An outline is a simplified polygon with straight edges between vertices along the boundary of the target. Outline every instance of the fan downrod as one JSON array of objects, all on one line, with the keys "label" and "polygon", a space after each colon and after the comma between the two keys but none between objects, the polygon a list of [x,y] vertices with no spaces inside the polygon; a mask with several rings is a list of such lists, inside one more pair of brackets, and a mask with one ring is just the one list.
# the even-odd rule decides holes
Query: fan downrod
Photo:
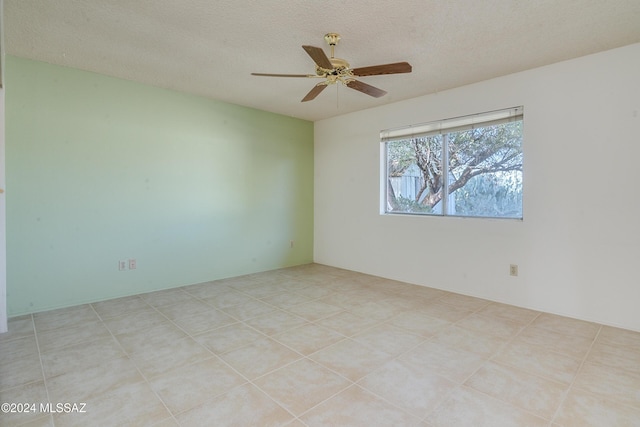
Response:
[{"label": "fan downrod", "polygon": [[338,33],[326,33],[324,37],[325,40],[330,47],[330,60],[334,59],[334,48],[337,44],[341,37]]}]

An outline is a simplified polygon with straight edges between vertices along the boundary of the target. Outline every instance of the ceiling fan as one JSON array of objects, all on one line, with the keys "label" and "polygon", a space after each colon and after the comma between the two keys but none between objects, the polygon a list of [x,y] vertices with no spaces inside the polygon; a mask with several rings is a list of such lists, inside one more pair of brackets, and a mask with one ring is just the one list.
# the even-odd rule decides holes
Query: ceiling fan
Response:
[{"label": "ceiling fan", "polygon": [[303,48],[316,64],[316,74],[285,74],[251,73],[255,76],[320,78],[325,79],[317,84],[307,93],[302,102],[313,100],[329,85],[339,83],[368,95],[378,98],[384,95],[388,92],[355,79],[355,77],[404,73],[412,72],[412,66],[407,62],[401,62],[355,68],[351,68],[348,62],[343,59],[334,57],[334,48],[340,39],[340,35],[336,33],[328,33],[323,37],[330,47],[330,59],[321,48],[303,44]]}]

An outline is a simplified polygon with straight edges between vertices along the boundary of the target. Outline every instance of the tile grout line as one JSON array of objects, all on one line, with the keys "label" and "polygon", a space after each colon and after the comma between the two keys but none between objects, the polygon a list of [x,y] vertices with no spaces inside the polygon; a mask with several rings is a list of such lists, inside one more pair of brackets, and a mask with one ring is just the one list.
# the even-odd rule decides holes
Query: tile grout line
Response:
[{"label": "tile grout line", "polygon": [[[306,410],[299,416],[302,416],[317,407],[330,400],[339,394],[355,386],[376,397],[386,403],[396,408],[406,414],[418,420],[422,420],[422,418],[416,416],[403,408],[363,386],[359,383],[366,377],[378,371],[388,363],[396,360],[405,354],[413,350],[433,338],[429,337],[414,345],[383,363],[367,373],[357,380],[351,380],[340,373],[312,359],[309,359],[315,363],[347,380],[351,383],[346,387]],[[345,336],[345,338],[335,343],[318,350],[308,356],[310,356],[326,348],[347,340],[353,341],[359,344],[369,346],[354,339],[353,336]],[[390,318],[364,328],[363,332],[372,329],[390,321],[398,315],[395,315]],[[409,331],[406,332],[414,335],[422,337]]]},{"label": "tile grout line", "polygon": [[[429,411],[422,417],[418,417],[409,412],[371,390],[359,384],[363,379],[375,372],[379,371],[386,363],[385,363],[358,380],[356,384],[363,389],[406,413],[418,419],[423,422],[441,405],[446,401],[453,392],[453,389],[447,392],[445,396]],[[428,342],[434,342],[433,340],[440,331],[438,331],[421,342],[402,352],[389,361],[394,361],[399,359],[405,355]],[[461,327],[456,325],[463,320],[475,314],[490,304],[486,304],[456,321],[454,322],[449,322],[444,329],[454,326]],[[463,387],[468,378],[461,382],[455,381],[443,376],[436,372],[433,374],[455,384],[454,388]],[[399,315],[395,315],[386,321],[375,326],[377,327],[384,323],[388,322]],[[428,314],[425,314],[429,317],[440,320],[444,320],[432,316]],[[436,302],[446,295],[442,295],[435,299]],[[400,327],[402,329],[412,334],[412,332]],[[442,304],[453,305],[442,302]],[[485,360],[480,367],[486,363]]]},{"label": "tile grout line", "polygon": [[[509,344],[513,343],[521,334],[525,329],[532,325],[533,322],[544,313],[539,312],[537,316],[532,320],[520,329],[517,334],[510,338],[500,350],[491,356],[490,360],[494,360],[498,353],[502,350]],[[508,366],[513,369],[517,369],[529,375],[536,376],[536,377],[550,381],[559,382],[558,380],[535,373],[523,370],[519,367],[513,366],[505,362],[495,362],[499,364],[504,364]],[[557,355],[573,359],[578,360],[576,357],[562,353],[552,349],[547,349],[546,351]],[[561,335],[567,335],[554,330],[553,329],[541,328],[545,331],[557,333]],[[525,341],[525,345],[526,344],[539,348],[543,348],[544,346],[537,344],[529,343]]]},{"label": "tile grout line", "polygon": [[[367,370],[365,374],[357,380],[353,381],[334,371],[330,368],[312,359],[313,354],[344,341],[349,340],[363,344],[352,337],[385,325],[394,325],[390,322],[399,315],[397,314],[368,326],[351,336],[347,336],[331,328],[327,328],[343,337],[338,341],[320,348],[307,355],[298,351],[277,339],[275,335],[309,324],[320,326],[317,322],[341,313],[349,313],[359,317],[364,317],[359,314],[353,313],[346,308],[336,305],[341,311],[312,321],[302,317],[295,313],[289,311],[289,307],[281,307],[261,299],[282,294],[289,293],[298,295],[295,290],[285,289],[280,293],[280,292],[262,297],[258,297],[245,293],[239,288],[228,288],[231,290],[247,296],[253,300],[273,307],[275,309],[270,313],[275,313],[279,312],[294,316],[301,317],[306,323],[294,327],[288,328],[271,335],[266,332],[262,332],[246,322],[263,315],[250,317],[245,320],[240,319],[219,308],[206,303],[211,308],[224,314],[235,321],[234,323],[215,327],[198,333],[190,333],[178,325],[177,322],[171,319],[160,310],[164,305],[157,307],[152,305],[143,299],[146,305],[158,313],[172,325],[185,334],[185,338],[189,337],[202,347],[215,358],[241,377],[245,382],[228,390],[223,393],[208,396],[207,401],[214,399],[243,385],[250,384],[256,388],[294,418],[286,423],[288,425],[297,421],[304,424],[300,417],[322,404],[333,398],[337,395],[355,386],[369,394],[375,396],[390,405],[405,413],[423,421],[449,398],[449,393],[422,418],[418,417],[375,393],[362,385],[363,380],[368,376],[380,370],[385,364],[399,359],[403,356],[428,342],[432,341],[436,337],[438,332],[428,337],[414,332],[401,326],[395,326],[410,334],[416,335],[422,338],[419,342],[409,347],[381,365],[376,367],[372,370]],[[202,334],[209,332],[235,324],[239,324],[256,332],[266,339],[271,340],[300,355],[301,357],[258,376],[254,379],[250,380],[230,365],[215,352],[199,342],[196,337]],[[299,417],[289,411],[267,392],[259,387],[254,382],[277,371],[305,359],[306,359],[339,376],[345,379],[349,382],[344,389],[338,391],[326,399],[301,413]],[[474,370],[471,374],[462,380],[462,382],[454,381],[458,387],[468,387],[469,390],[473,390],[493,400],[502,404],[508,405],[538,417],[538,415],[523,409],[504,400],[502,398],[493,396],[465,385],[468,380],[478,373],[478,371],[490,361],[494,361],[499,353],[507,346],[511,344],[521,336],[526,329],[540,317],[542,313],[538,312],[534,318],[519,328],[513,336],[509,337],[487,358],[483,357],[480,366]],[[560,394],[561,398],[554,400],[554,403],[558,405],[550,420],[544,419],[551,424],[557,419],[563,406],[572,390],[577,390],[576,385],[579,375],[586,365],[591,354],[593,354],[598,338],[602,333],[604,325],[600,325],[586,352],[579,363],[574,376],[566,389]],[[45,375],[44,364],[42,354],[40,347],[40,340],[36,329],[35,314],[30,314],[35,336],[41,370],[47,398],[50,402],[49,388],[47,384],[47,379]],[[460,324],[463,320],[477,314],[492,303],[488,302],[487,304],[472,311],[454,322],[447,322],[446,327],[456,326],[465,329],[466,331],[475,332],[471,329],[463,328]],[[107,327],[103,318],[97,311],[93,304],[89,303],[93,311],[106,329],[108,330],[111,337],[115,339],[122,351],[131,360],[129,355],[124,349],[112,331]],[[162,403],[171,416],[171,417],[177,424],[176,414],[172,413],[159,395],[153,391],[156,396]],[[508,364],[506,365],[519,371],[543,379],[548,380],[548,378],[537,374],[530,373],[519,368],[515,368]],[[327,295],[313,298],[298,304],[303,304],[326,299]],[[149,381],[134,361],[137,370],[148,386],[150,387]],[[201,297],[196,296],[181,288],[185,293],[197,300],[204,301]],[[428,300],[434,302],[443,298],[448,293],[444,293],[436,298]],[[358,297],[365,290],[360,290],[352,295],[354,298]],[[270,280],[265,286],[270,285],[276,286],[278,282]],[[456,308],[458,307],[452,303],[442,302],[442,304]],[[189,366],[198,363],[200,361],[197,361],[178,366]],[[404,295],[398,292],[395,295],[412,298],[410,295]],[[255,281],[251,286],[259,285],[258,279],[251,279]],[[370,290],[377,292],[378,288],[373,285]],[[381,303],[383,301],[371,299],[371,302],[376,302]],[[599,394],[589,393],[589,394],[599,398]],[[550,350],[551,352],[559,354],[563,353]],[[188,411],[194,408],[180,412],[180,414]],[[340,291],[334,291],[334,293],[344,293]],[[240,348],[251,344],[246,344],[239,347]],[[177,369],[173,365],[170,369]],[[630,405],[621,403],[621,405],[628,406]],[[170,420],[167,416],[164,421]],[[349,295],[348,291],[343,294]],[[383,294],[379,297],[384,299]],[[381,348],[378,345],[374,348]],[[207,312],[203,308],[203,313]],[[314,285],[310,285],[305,287],[306,288]],[[138,312],[138,309],[132,312]],[[339,276],[336,280],[340,280]],[[195,329],[190,327],[189,329]]]},{"label": "tile grout line", "polygon": [[103,325],[109,333],[112,339],[116,342],[118,346],[126,356],[127,358],[133,365],[139,374],[152,392],[171,416],[170,418],[173,419],[179,426],[179,424],[172,411],[168,407],[164,401],[156,392],[151,385],[146,377],[135,362],[131,358],[128,352],[124,348],[118,340],[110,329],[109,329],[100,315],[92,304],[90,304],[92,309],[98,317]]},{"label": "tile grout line", "polygon": [[520,328],[516,334],[509,338],[489,357],[483,362],[481,366],[477,369],[463,381],[463,383],[467,382],[470,378],[478,372],[486,363],[490,361],[494,361],[496,356],[502,351],[515,341],[518,337],[527,327],[531,326],[534,322],[541,314],[539,311],[536,316],[532,318],[529,322],[525,324]]},{"label": "tile grout line", "polygon": [[[45,373],[43,360],[42,355],[40,348],[37,329],[34,314],[31,314],[32,324],[33,322],[34,333],[38,354],[42,376],[46,394],[47,402],[52,404],[49,392],[49,388],[47,382],[47,378]],[[51,419],[55,427],[55,420],[53,416],[54,415],[50,415],[50,419]]]},{"label": "tile grout line", "polygon": [[[574,378],[563,393],[563,396],[552,416],[548,419],[522,408],[524,411],[543,419],[552,425],[571,387],[572,382],[575,381],[575,375]],[[506,364],[509,368],[518,370],[524,373],[541,379],[546,381],[550,381],[558,383],[562,383],[560,381],[534,373],[522,370],[521,368]],[[537,319],[543,315],[543,312],[538,312],[538,314],[515,335],[508,341],[503,348],[517,339],[517,338],[525,329],[533,324]],[[568,357],[574,359],[573,357],[551,350],[547,350],[552,353]],[[498,353],[496,353],[489,359],[493,361]],[[595,337],[589,349],[584,357],[588,354],[595,339]],[[582,362],[581,364],[576,372],[576,377],[582,365]],[[501,365],[504,363],[497,362],[493,362]],[[538,347],[542,347],[536,344],[532,344]],[[557,331],[551,329],[552,333]],[[545,327],[541,329],[547,330]]]},{"label": "tile grout line", "polygon": [[[262,315],[255,316],[244,320],[236,318],[230,314],[223,311],[226,314],[236,319],[243,325],[259,333],[267,339],[271,340],[302,356],[299,359],[292,361],[260,375],[252,380],[246,377],[230,365],[221,357],[214,353],[212,353],[224,363],[247,380],[247,382],[256,388],[283,409],[290,414],[297,420],[306,425],[305,423],[301,421],[297,415],[291,412],[276,399],[254,382],[277,371],[285,368],[302,360],[307,360],[346,380],[348,384],[345,388],[340,390],[312,407],[303,412],[300,416],[309,411],[340,393],[357,384],[352,380],[324,365],[310,358],[311,355],[331,346],[347,340],[352,340],[352,338],[335,331],[344,338],[336,342],[317,350],[309,355],[302,354],[295,349],[283,343],[250,325],[247,321]],[[260,302],[271,306],[275,308],[274,312],[277,311],[304,319],[309,324],[313,324],[317,326],[316,322],[346,311],[343,307],[335,306],[341,310],[339,313],[334,313],[314,320],[310,320],[291,312],[284,308],[269,303],[245,293],[247,296],[251,297]],[[294,304],[293,307],[322,299],[327,296],[311,298],[307,301],[298,304]],[[249,343],[243,346],[237,348],[240,349],[251,344]],[[281,293],[290,292],[296,292],[285,290]],[[286,330],[296,329],[294,327]],[[384,323],[380,321],[378,324]],[[382,399],[388,403],[392,403]]]},{"label": "tile grout line", "polygon": [[[549,421],[530,411],[512,404],[513,403],[508,402],[479,390],[477,390],[466,385],[467,380],[468,381],[489,362],[493,360],[497,354],[498,354],[511,343],[529,326],[542,314],[537,312],[536,316],[522,326],[520,328],[516,334],[506,340],[492,355],[487,358],[469,375],[460,382],[457,386],[470,388],[476,392],[484,395],[493,400],[512,407],[516,409],[535,416],[544,420]],[[422,419],[422,422],[441,405],[447,400],[443,399],[439,404]],[[486,306],[483,307],[454,323],[455,324],[477,312]]]},{"label": "tile grout line", "polygon": [[[294,419],[300,421],[297,415],[294,414],[281,404],[265,390],[264,390],[254,382],[279,370],[286,368],[286,367],[305,359],[322,367],[352,383],[347,387],[354,383],[351,380],[323,365],[309,358],[309,356],[299,352],[285,343],[283,343],[246,323],[246,321],[240,320],[243,325],[261,334],[265,338],[271,340],[300,355],[301,358],[294,360],[262,374],[251,380],[240,373],[251,385],[255,387],[267,396],[279,406],[292,415]],[[325,348],[343,341],[344,341],[350,338],[340,334],[344,337],[335,343],[322,348]],[[222,361],[235,371],[239,373],[239,372],[225,361],[222,357],[218,356]],[[278,310],[287,314],[294,314],[288,312],[282,308],[274,306]],[[237,349],[229,351],[234,351],[250,345],[252,343],[247,343],[246,345],[238,347]],[[315,324],[314,322],[304,319],[309,324]],[[289,331],[298,327],[288,329]],[[323,350],[320,349],[313,353]],[[303,326],[301,325],[297,327]]]},{"label": "tile grout line", "polygon": [[552,424],[556,420],[560,413],[560,411],[569,394],[574,387],[574,385],[596,342],[602,330],[602,325],[599,325],[598,330],[593,339],[589,348],[586,352],[582,359],[581,363],[576,371],[574,376],[568,387],[561,398],[554,414],[551,420]]},{"label": "tile grout line", "polygon": [[[193,340],[207,351],[215,358],[241,377],[245,382],[236,386],[235,386],[228,390],[215,396],[211,396],[202,403],[197,406],[175,414],[167,408],[172,417],[179,426],[181,424],[176,420],[176,416],[187,412],[201,406],[205,403],[214,399],[246,384],[250,384],[257,389],[271,400],[277,405],[297,419],[295,415],[285,408],[280,403],[254,383],[251,379],[246,376],[231,365],[219,355],[197,341],[193,335],[192,335],[177,324],[171,319],[163,313],[156,307],[152,306],[155,310],[172,324],[186,334],[186,336]],[[212,309],[217,310],[236,320],[234,324],[239,323],[261,334],[264,338],[271,339],[268,335],[247,324],[244,320],[239,319],[228,313],[213,306]],[[293,363],[294,363],[302,359],[297,359],[296,361],[290,362],[280,367],[274,369],[255,378],[254,380],[267,375]],[[247,344],[230,351],[234,351],[250,345],[248,342]],[[188,366],[200,362],[198,361],[181,366]],[[190,294],[192,297],[199,299],[199,298]],[[210,330],[220,329],[218,328],[214,328]],[[158,395],[159,399],[164,403]],[[208,332],[206,330],[202,333]],[[295,351],[303,357],[300,353]],[[296,351],[288,347],[291,350]]]}]

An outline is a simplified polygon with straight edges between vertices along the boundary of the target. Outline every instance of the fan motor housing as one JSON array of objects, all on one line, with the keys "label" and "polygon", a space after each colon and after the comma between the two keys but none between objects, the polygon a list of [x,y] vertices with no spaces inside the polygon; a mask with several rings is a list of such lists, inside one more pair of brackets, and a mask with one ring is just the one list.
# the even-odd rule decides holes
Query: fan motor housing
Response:
[{"label": "fan motor housing", "polygon": [[330,61],[335,69],[347,69],[351,66],[349,64],[346,60],[339,58],[330,58]]},{"label": "fan motor housing", "polygon": [[316,74],[319,76],[336,75],[345,75],[350,74],[349,71],[350,64],[346,60],[339,58],[329,58],[330,61],[334,69],[327,69],[317,66],[316,69]]}]

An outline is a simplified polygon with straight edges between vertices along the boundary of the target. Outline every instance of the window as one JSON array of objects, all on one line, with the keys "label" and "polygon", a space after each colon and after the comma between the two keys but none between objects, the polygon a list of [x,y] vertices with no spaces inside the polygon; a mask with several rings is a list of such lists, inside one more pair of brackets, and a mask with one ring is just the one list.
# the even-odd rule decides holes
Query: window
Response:
[{"label": "window", "polygon": [[390,214],[414,214],[506,218],[522,218],[522,170],[523,158],[522,145],[523,107],[508,109],[445,120],[381,132],[381,140],[384,145],[384,212]]}]

